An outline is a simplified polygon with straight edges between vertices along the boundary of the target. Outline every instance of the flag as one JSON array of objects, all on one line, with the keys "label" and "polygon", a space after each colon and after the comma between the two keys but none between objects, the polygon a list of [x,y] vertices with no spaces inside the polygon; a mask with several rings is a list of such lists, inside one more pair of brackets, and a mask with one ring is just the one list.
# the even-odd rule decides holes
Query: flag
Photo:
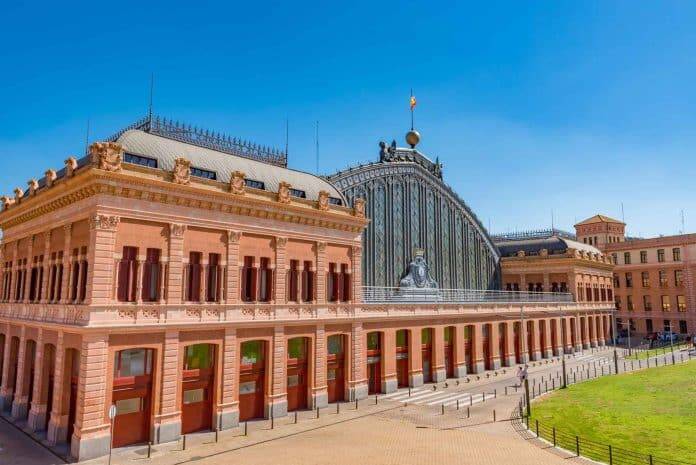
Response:
[{"label": "flag", "polygon": [[415,96],[411,95],[410,100],[410,110],[413,111],[416,106],[417,103],[416,98]]}]

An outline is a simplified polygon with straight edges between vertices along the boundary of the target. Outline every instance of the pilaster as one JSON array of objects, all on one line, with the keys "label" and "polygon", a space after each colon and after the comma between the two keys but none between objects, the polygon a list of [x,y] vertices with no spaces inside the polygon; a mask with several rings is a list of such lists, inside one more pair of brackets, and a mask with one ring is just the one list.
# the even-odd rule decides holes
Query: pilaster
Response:
[{"label": "pilaster", "polygon": [[52,405],[48,427],[47,438],[49,445],[55,445],[67,439],[67,416],[62,415],[65,406],[63,405],[64,393],[64,385],[69,374],[65,372],[65,357],[64,336],[63,331],[59,331],[56,345],[55,358],[55,367],[53,393]]},{"label": "pilaster", "polygon": [[223,430],[236,427],[239,423],[239,411],[238,392],[239,388],[238,369],[238,353],[236,328],[226,328],[224,336],[222,364],[222,384],[221,401],[218,407],[218,427]]},{"label": "pilaster", "polygon": [[241,233],[236,231],[228,231],[227,255],[226,264],[226,302],[229,304],[237,303],[240,299],[239,270],[239,242],[241,237]]},{"label": "pilaster", "polygon": [[438,325],[433,328],[433,339],[432,343],[433,353],[433,382],[444,382],[447,378],[446,374],[444,338],[444,325]]},{"label": "pilaster", "polygon": [[25,384],[27,384],[27,373],[25,373],[26,365],[26,325],[21,327],[17,364],[16,380],[14,396],[12,406],[12,417],[17,419],[26,417],[28,396],[26,392]]},{"label": "pilaster", "polygon": [[2,377],[2,385],[0,388],[0,412],[10,410],[13,396],[14,394],[14,382],[16,374],[11,372],[11,364],[12,336],[9,324],[5,324],[4,330],[5,336],[5,344],[3,354]]},{"label": "pilaster", "polygon": [[274,299],[277,304],[286,304],[286,255],[287,237],[275,237],[275,250],[276,254],[275,263],[275,271],[274,275],[275,279],[274,288]]},{"label": "pilaster", "polygon": [[155,441],[158,443],[164,443],[178,440],[181,434],[181,413],[177,402],[179,374],[182,368],[179,358],[179,330],[167,330],[165,334],[162,358],[160,409],[159,414],[155,416]]},{"label": "pilaster", "polygon": [[500,353],[500,337],[505,335],[500,335],[499,323],[494,321],[490,322],[490,330],[489,339],[491,358],[491,366],[493,370],[497,370],[501,367],[503,354]]},{"label": "pilaster", "polygon": [[454,347],[453,351],[454,359],[454,374],[456,378],[461,378],[467,375],[466,353],[465,340],[465,329],[466,325],[462,324],[457,324],[455,327]]},{"label": "pilaster", "polygon": [[474,330],[472,335],[473,339],[473,354],[472,354],[474,362],[473,368],[475,373],[481,373],[485,371],[485,364],[483,356],[483,323],[474,323]]},{"label": "pilaster", "polygon": [[[72,225],[70,224],[63,225],[64,233],[63,262],[63,273],[61,285],[61,299],[62,303],[69,303],[70,299],[70,280],[72,272],[72,269],[70,265],[71,261],[71,256],[70,252],[72,235]],[[46,259],[46,255],[44,255],[44,259]]]},{"label": "pilaster", "polygon": [[46,400],[43,395],[44,385],[44,378],[47,374],[44,368],[44,357],[43,328],[39,327],[36,342],[36,349],[34,363],[34,373],[32,399],[29,412],[28,423],[28,427],[33,431],[38,431],[43,429],[45,422],[47,413],[46,408]]},{"label": "pilaster", "polygon": [[387,328],[382,332],[381,351],[382,358],[381,363],[382,367],[381,388],[382,393],[387,394],[396,391],[398,387],[398,384],[396,370],[396,343],[395,330],[392,328]]},{"label": "pilaster", "polygon": [[323,324],[317,324],[315,328],[314,349],[314,380],[312,388],[312,408],[320,408],[328,405],[327,369],[327,353],[325,328]]},{"label": "pilaster", "polygon": [[80,375],[76,403],[76,409],[74,431],[71,443],[71,455],[78,460],[82,461],[106,455],[109,451],[110,438],[109,423],[106,417],[106,400],[108,337],[107,333],[97,334],[86,333],[82,337],[82,342],[80,354]]},{"label": "pilaster", "polygon": [[368,395],[368,390],[366,370],[366,364],[365,337],[362,322],[352,322],[350,342],[351,344],[350,370],[349,391],[349,401],[365,399]]},{"label": "pilaster", "polygon": [[326,278],[327,274],[326,253],[326,242],[316,242],[316,264],[317,262],[316,271],[316,298],[318,302],[323,303],[327,302]]},{"label": "pilaster", "polygon": [[183,262],[183,243],[186,226],[181,224],[170,224],[169,231],[169,265],[167,299],[168,304],[182,304],[183,281],[182,279],[184,267]]},{"label": "pilaster", "polygon": [[279,325],[274,327],[273,342],[272,373],[271,392],[266,406],[267,410],[267,416],[271,416],[278,418],[287,415],[287,343],[285,337],[284,327]]},{"label": "pilaster", "polygon": [[90,220],[90,245],[88,249],[87,264],[88,262],[85,304],[106,304],[110,302],[113,288],[113,272],[114,262],[113,258],[115,245],[116,233],[120,217],[95,214]]},{"label": "pilaster", "polygon": [[352,246],[352,283],[353,287],[352,298],[353,302],[359,303],[363,301],[362,292],[362,246]]}]

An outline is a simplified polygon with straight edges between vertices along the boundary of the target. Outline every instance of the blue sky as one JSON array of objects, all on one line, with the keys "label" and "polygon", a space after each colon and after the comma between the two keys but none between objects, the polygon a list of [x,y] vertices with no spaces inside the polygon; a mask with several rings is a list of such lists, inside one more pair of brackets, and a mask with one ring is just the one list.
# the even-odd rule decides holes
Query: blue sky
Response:
[{"label": "blue sky", "polygon": [[146,114],[150,74],[155,73],[154,112],[268,145],[283,147],[286,116],[290,122],[290,165],[315,172],[314,121],[320,121],[320,173],[377,158],[379,140],[402,142],[409,125],[408,98],[411,87],[417,96],[416,125],[422,135],[421,151],[445,163],[445,178],[494,232],[550,226],[552,209],[557,227],[571,229],[574,222],[599,212],[620,218],[623,201],[630,235],[676,234],[680,228],[680,209],[685,211],[687,231],[696,231],[696,97],[696,4],[689,2],[446,2],[336,2],[296,3],[155,1],[106,5],[98,3],[5,4],[0,53],[0,193],[7,193],[51,167],[61,167],[66,156],[84,151],[86,121],[90,120],[92,142]]}]

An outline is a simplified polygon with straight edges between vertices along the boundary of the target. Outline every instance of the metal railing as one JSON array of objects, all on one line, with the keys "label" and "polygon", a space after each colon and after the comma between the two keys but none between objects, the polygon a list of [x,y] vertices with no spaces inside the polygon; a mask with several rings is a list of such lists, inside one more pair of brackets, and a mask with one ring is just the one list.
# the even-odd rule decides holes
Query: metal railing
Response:
[{"label": "metal railing", "polygon": [[572,293],[550,292],[526,292],[489,290],[455,289],[407,288],[366,286],[363,289],[363,302],[368,303],[387,303],[391,302],[406,303],[485,303],[498,302],[502,303],[515,302],[533,302],[566,303],[574,302]]},{"label": "metal railing", "polygon": [[[584,457],[595,461],[612,465],[696,465],[696,462],[689,462],[666,458],[617,447],[610,444],[582,437],[553,425],[546,424],[535,418],[533,408],[531,418],[526,414],[526,399],[523,395],[511,417],[511,421],[516,428],[545,441],[578,457]],[[589,364],[568,371],[567,385],[579,383],[618,373],[620,367],[617,363],[613,371],[611,364],[605,375],[604,366],[599,373],[595,361],[594,374]],[[531,387],[531,400],[548,392],[562,389],[561,382],[550,384],[543,381]],[[682,353],[677,357],[672,357],[671,362],[664,358],[663,366],[672,365],[679,363],[688,363],[693,359],[690,351],[686,356]],[[629,373],[635,371],[636,367],[632,361],[629,367],[624,360],[622,373]],[[651,368],[649,360],[643,364],[639,361],[637,369]],[[655,357],[654,366],[659,367],[659,359]]]}]

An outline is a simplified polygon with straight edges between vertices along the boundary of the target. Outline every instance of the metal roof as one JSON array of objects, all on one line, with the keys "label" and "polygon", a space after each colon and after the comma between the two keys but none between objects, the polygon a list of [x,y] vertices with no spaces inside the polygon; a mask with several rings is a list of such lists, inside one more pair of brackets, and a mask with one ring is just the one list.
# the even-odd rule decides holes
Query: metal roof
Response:
[{"label": "metal roof", "polygon": [[524,251],[526,255],[538,255],[542,249],[546,249],[550,255],[564,253],[570,248],[597,254],[601,254],[600,250],[592,246],[569,239],[554,235],[549,237],[517,240],[511,240],[496,242],[496,245],[500,251],[501,256],[514,256],[520,251]]},{"label": "metal roof", "polygon": [[116,140],[123,148],[126,153],[153,158],[158,161],[158,168],[170,171],[174,169],[175,159],[181,157],[190,161],[193,167],[215,172],[217,181],[229,182],[233,171],[240,171],[245,173],[245,178],[263,182],[267,191],[274,192],[279,191],[279,183],[284,181],[290,184],[292,188],[305,191],[307,199],[318,200],[319,192],[323,190],[328,192],[331,197],[341,199],[345,206],[345,200],[341,192],[328,182],[320,177],[305,172],[294,170],[215,150],[175,140],[136,129],[131,129],[120,134]]}]

